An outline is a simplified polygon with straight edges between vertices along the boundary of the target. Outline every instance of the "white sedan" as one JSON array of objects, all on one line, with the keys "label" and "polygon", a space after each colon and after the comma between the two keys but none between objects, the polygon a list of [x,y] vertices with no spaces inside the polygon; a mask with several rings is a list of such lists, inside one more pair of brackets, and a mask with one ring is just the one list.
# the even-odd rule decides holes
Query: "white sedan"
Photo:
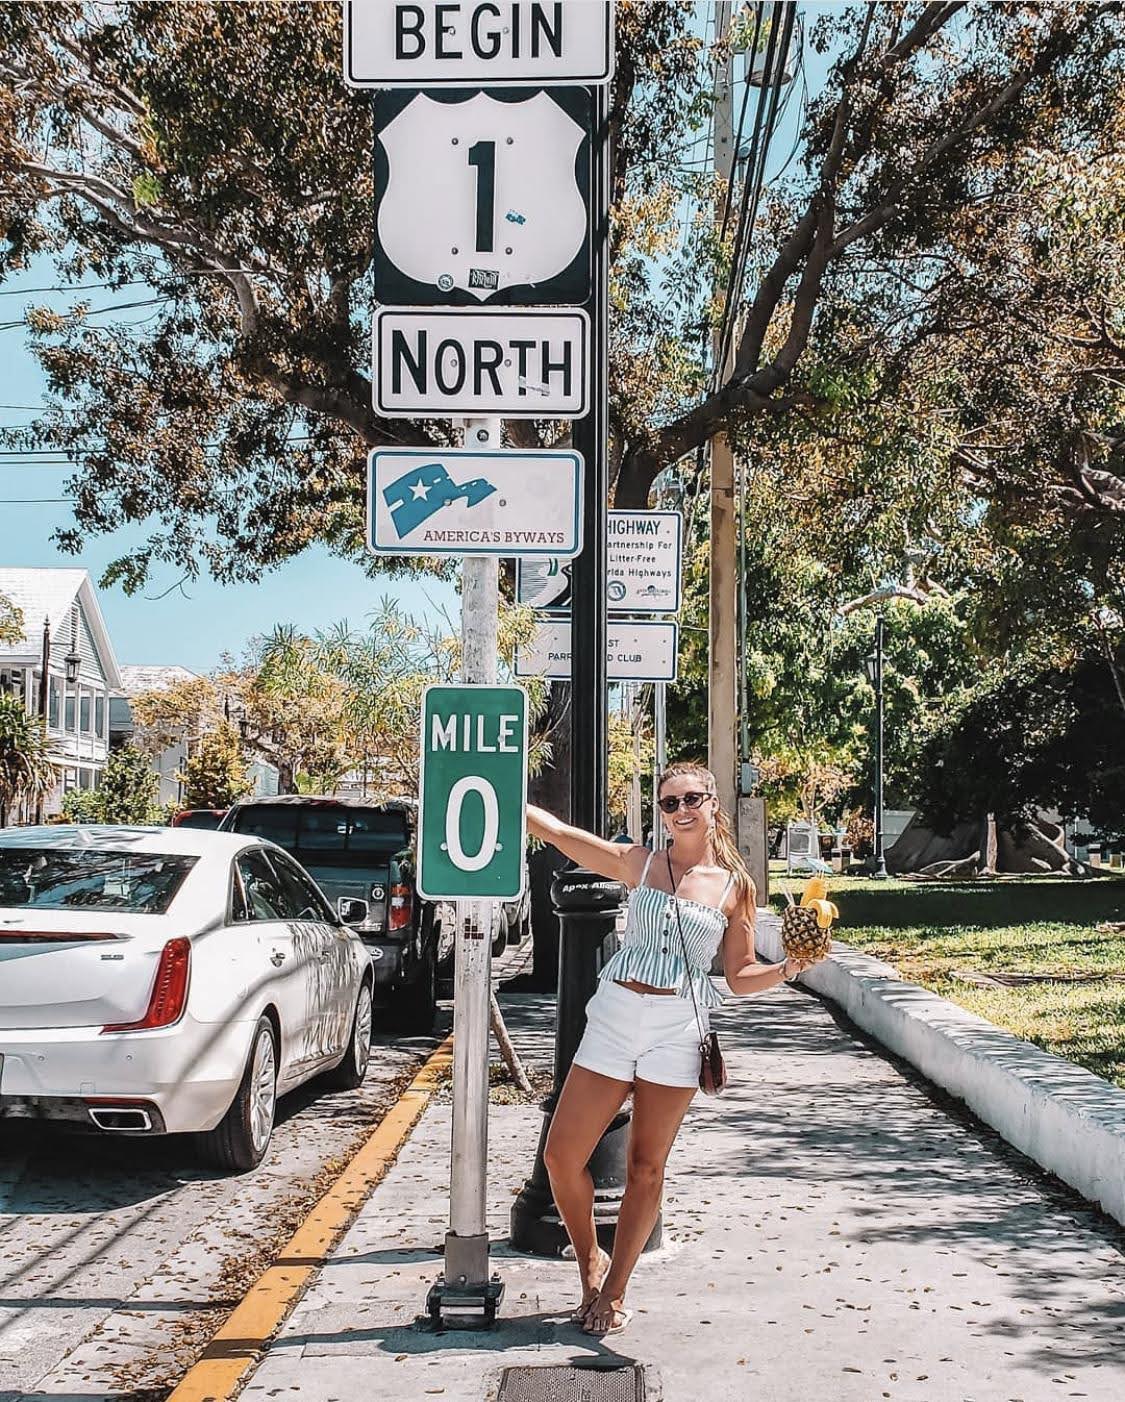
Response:
[{"label": "white sedan", "polygon": [[190,829],[87,826],[0,829],[0,1116],[70,1121],[117,1134],[194,1133],[205,1157],[222,1168],[244,1170],[260,1163],[271,1139],[277,1096],[326,1071],[339,1086],[356,1087],[363,1081],[370,1053],[373,984],[369,957],[360,937],[344,924],[302,867],[275,844],[242,835]]}]

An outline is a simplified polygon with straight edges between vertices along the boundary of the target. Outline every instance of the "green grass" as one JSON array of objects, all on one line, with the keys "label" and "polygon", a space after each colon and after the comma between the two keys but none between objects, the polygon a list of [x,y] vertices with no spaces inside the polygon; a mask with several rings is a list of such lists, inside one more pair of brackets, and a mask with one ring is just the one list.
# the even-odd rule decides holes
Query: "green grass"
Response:
[{"label": "green grass", "polygon": [[[1102,977],[1075,984],[1040,983],[1011,987],[979,987],[953,977],[953,971],[1047,974],[1125,974],[1125,933],[1098,933],[1098,922],[1125,920],[1125,877],[1105,877],[1081,881],[1050,877],[1003,879],[990,883],[917,883],[834,877],[829,879],[830,896],[840,908],[836,937],[897,967],[905,978],[922,985],[1039,1046],[1075,1062],[1125,1088],[1125,982]],[[786,887],[799,895],[805,880],[775,877],[772,905],[781,910]]]}]

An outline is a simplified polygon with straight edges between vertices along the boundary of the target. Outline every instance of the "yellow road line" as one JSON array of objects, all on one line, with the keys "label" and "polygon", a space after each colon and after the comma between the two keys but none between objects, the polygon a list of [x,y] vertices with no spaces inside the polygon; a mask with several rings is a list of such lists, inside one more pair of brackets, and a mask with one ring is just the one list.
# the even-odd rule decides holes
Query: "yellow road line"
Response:
[{"label": "yellow road line", "polygon": [[371,1192],[389,1169],[452,1061],[452,1040],[450,1036],[436,1049],[386,1115],[290,1238],[279,1257],[264,1271],[172,1393],[167,1402],[227,1402],[260,1359],[269,1339],[275,1334]]}]

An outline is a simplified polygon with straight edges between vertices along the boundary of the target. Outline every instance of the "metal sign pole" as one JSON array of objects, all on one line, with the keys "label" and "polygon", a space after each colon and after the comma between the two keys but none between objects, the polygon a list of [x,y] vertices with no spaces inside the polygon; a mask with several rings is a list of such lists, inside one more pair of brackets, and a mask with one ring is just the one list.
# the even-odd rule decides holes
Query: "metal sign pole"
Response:
[{"label": "metal sign pole", "polygon": [[[453,1110],[450,1187],[450,1225],[445,1239],[444,1275],[430,1291],[428,1306],[431,1316],[447,1327],[458,1325],[458,1309],[465,1311],[464,1324],[476,1328],[483,1312],[486,1323],[493,1320],[505,1289],[498,1275],[489,1275],[489,1241],[486,1216],[489,1043],[491,969],[492,901],[458,900],[454,998]],[[498,558],[491,556],[466,556],[463,563],[461,682],[494,685],[497,674],[498,604]],[[497,417],[467,421],[465,447],[497,450],[501,445],[501,421]]]}]

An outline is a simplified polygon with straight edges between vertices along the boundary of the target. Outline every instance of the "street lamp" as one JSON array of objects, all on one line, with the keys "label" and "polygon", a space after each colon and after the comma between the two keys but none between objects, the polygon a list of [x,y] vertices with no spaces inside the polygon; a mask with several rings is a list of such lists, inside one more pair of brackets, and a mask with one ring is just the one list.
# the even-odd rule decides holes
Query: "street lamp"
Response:
[{"label": "street lamp", "polygon": [[66,685],[73,686],[78,682],[81,657],[77,652],[73,651],[65,656],[64,660]]},{"label": "street lamp", "polygon": [[888,878],[884,850],[884,690],[883,667],[884,617],[881,611],[876,619],[874,652],[864,660],[868,678],[874,687],[876,695],[876,763],[874,815],[874,863],[873,878],[881,880]]}]

